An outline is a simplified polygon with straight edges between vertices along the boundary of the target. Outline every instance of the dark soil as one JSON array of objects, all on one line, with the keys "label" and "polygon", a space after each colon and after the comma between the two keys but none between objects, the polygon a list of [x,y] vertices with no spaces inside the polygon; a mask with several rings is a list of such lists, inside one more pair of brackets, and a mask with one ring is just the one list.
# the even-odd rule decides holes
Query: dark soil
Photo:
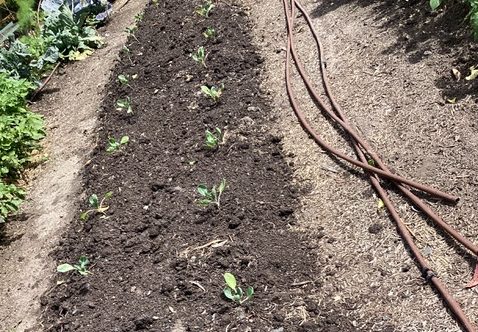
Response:
[{"label": "dark soil", "polygon": [[[316,263],[316,248],[305,235],[289,231],[298,204],[297,191],[291,183],[291,173],[282,157],[281,138],[268,135],[267,125],[271,118],[271,111],[258,86],[262,60],[251,45],[246,14],[241,9],[219,3],[210,19],[201,19],[193,13],[195,4],[185,0],[160,2],[147,8],[135,38],[130,38],[129,53],[124,53],[114,72],[100,114],[99,144],[84,172],[85,195],[113,192],[105,219],[96,214],[84,223],[78,220],[66,234],[54,256],[58,263],[75,263],[82,254],[88,256],[92,274],[86,277],[71,273],[57,276],[58,284],[43,296],[43,324],[50,331],[132,331],[136,330],[169,331],[355,331],[348,317],[332,306],[317,303],[313,298],[322,286],[314,281],[320,270]],[[240,306],[223,299],[223,274],[228,271],[234,273],[243,287],[255,286],[255,299]],[[220,208],[198,206],[196,189],[199,184],[217,184],[225,178],[228,186],[222,196]],[[226,140],[215,152],[204,148],[204,132],[215,127],[225,128]],[[225,84],[224,94],[217,105],[199,93],[201,84],[216,85]],[[114,154],[105,153],[108,137],[118,138],[129,135],[130,143]],[[209,54],[206,69],[195,63],[188,55],[204,43]],[[115,108],[116,99],[131,97],[134,112],[131,116]],[[208,26],[214,26],[219,36],[212,41],[206,41],[201,32]],[[139,75],[123,87],[115,80],[118,74]]]}]

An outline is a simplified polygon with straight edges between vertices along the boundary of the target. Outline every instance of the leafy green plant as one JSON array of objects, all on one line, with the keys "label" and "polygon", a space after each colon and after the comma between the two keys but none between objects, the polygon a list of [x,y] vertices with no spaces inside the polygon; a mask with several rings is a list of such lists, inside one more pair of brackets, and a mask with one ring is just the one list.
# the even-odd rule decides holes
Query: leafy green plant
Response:
[{"label": "leafy green plant", "polygon": [[132,114],[133,112],[133,110],[131,104],[131,100],[129,96],[128,96],[124,99],[120,99],[116,101],[117,110],[122,111],[126,110],[127,115],[128,114]]},{"label": "leafy green plant", "polygon": [[198,48],[198,49],[196,52],[191,54],[191,58],[196,62],[203,65],[205,68],[206,66],[206,59],[208,54],[206,54],[205,48],[202,46]]},{"label": "leafy green plant", "polygon": [[120,84],[125,86],[129,84],[129,75],[128,75],[121,74],[117,76],[117,79]]},{"label": "leafy green plant", "polygon": [[139,41],[136,36],[135,34],[137,30],[137,27],[135,26],[125,27],[125,32],[130,36],[134,38],[135,40],[139,42]]},{"label": "leafy green plant", "polygon": [[223,92],[224,88],[224,84],[221,84],[219,87],[215,86],[210,87],[203,85],[205,86],[201,86],[201,90],[203,93],[205,95],[210,98],[216,103],[218,102]]},{"label": "leafy green plant", "polygon": [[238,304],[242,304],[252,299],[254,295],[254,290],[252,286],[247,287],[245,294],[242,289],[237,284],[235,276],[231,273],[225,273],[224,278],[226,285],[223,291],[226,298]]},{"label": "leafy green plant", "polygon": [[[467,2],[470,7],[470,10],[468,14],[465,19],[469,19],[471,27],[472,27],[474,34],[475,38],[478,38],[478,0],[465,0],[466,4]],[[429,5],[432,10],[437,10],[441,5],[447,1],[445,0],[429,0]]]},{"label": "leafy green plant", "polygon": [[203,36],[208,39],[211,39],[215,37],[216,36],[216,32],[214,28],[211,27],[207,27],[205,31],[203,32]]},{"label": "leafy green plant", "polygon": [[105,215],[105,213],[109,208],[109,206],[105,205],[105,201],[111,198],[113,194],[112,192],[107,192],[100,201],[98,197],[96,194],[93,194],[89,197],[88,202],[91,208],[91,209],[81,213],[79,218],[83,221],[87,221],[89,218],[90,214],[94,213],[101,214]]},{"label": "leafy green plant", "polygon": [[17,212],[25,196],[25,191],[19,188],[12,184],[6,184],[0,181],[0,223],[4,223],[8,215],[12,213]]},{"label": "leafy green plant", "polygon": [[67,263],[61,264],[57,267],[57,272],[64,273],[71,271],[77,271],[80,275],[85,276],[86,276],[92,273],[87,269],[87,267],[90,262],[86,256],[81,256],[79,259],[78,264],[74,264],[72,265]]},{"label": "leafy green plant", "polygon": [[215,6],[212,2],[211,0],[206,0],[202,5],[197,8],[195,12],[199,15],[203,17],[209,17],[210,13]]},{"label": "leafy green plant", "polygon": [[204,184],[200,184],[197,189],[198,192],[201,198],[198,203],[202,206],[208,206],[212,204],[216,205],[219,209],[220,208],[220,204],[221,196],[226,187],[226,181],[224,178],[216,188],[216,184],[210,189],[205,185]]},{"label": "leafy green plant", "polygon": [[205,135],[205,146],[210,149],[216,149],[222,141],[223,137],[222,131],[218,128],[216,127],[214,131],[215,132],[212,132],[208,130],[206,130]]},{"label": "leafy green plant", "polygon": [[108,141],[108,146],[106,150],[107,152],[112,153],[118,151],[122,146],[127,145],[129,141],[129,137],[127,136],[122,136],[120,140],[118,142],[114,137],[110,137]]}]

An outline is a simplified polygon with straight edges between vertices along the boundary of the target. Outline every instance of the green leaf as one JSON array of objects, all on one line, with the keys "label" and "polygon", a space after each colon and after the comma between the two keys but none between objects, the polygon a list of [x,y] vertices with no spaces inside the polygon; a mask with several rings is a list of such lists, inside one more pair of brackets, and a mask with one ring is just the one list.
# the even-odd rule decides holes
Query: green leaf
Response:
[{"label": "green leaf", "polygon": [[228,272],[224,274],[224,279],[226,283],[227,286],[234,290],[236,290],[237,284],[236,279],[234,275]]},{"label": "green leaf", "polygon": [[112,197],[113,196],[113,192],[111,191],[110,191],[108,192],[104,195],[105,200],[106,199],[108,199]]},{"label": "green leaf", "polygon": [[246,295],[248,299],[252,299],[252,298],[254,295],[254,291],[253,287],[249,286],[246,290]]},{"label": "green leaf", "polygon": [[200,195],[204,197],[206,197],[207,196],[209,191],[207,187],[205,187],[207,186],[202,184],[198,186],[197,190]]},{"label": "green leaf", "polygon": [[99,206],[99,200],[97,195],[96,194],[92,194],[89,198],[89,202],[90,206],[95,207],[93,208],[98,208]]},{"label": "green leaf", "polygon": [[429,3],[432,10],[436,10],[441,4],[442,0],[430,0],[430,2]]},{"label": "green leaf", "polygon": [[223,291],[224,294],[226,298],[230,299],[230,300],[234,301],[234,298],[235,296],[232,291],[231,288],[227,287],[225,287]]},{"label": "green leaf", "polygon": [[211,89],[209,87],[205,86],[201,86],[201,90],[205,95],[210,96],[211,96]]},{"label": "green leaf", "polygon": [[62,264],[58,266],[57,267],[57,272],[64,273],[74,270],[76,270],[75,267],[69,264],[65,263],[66,264]]},{"label": "green leaf", "polygon": [[226,181],[227,180],[223,179],[220,184],[218,189],[219,191],[219,193],[221,193],[225,190],[226,186]]},{"label": "green leaf", "polygon": [[80,214],[80,220],[85,221],[87,221],[89,217],[88,212],[84,212]]},{"label": "green leaf", "polygon": [[120,144],[123,145],[127,144],[129,141],[129,137],[127,136],[123,136],[120,141]]}]

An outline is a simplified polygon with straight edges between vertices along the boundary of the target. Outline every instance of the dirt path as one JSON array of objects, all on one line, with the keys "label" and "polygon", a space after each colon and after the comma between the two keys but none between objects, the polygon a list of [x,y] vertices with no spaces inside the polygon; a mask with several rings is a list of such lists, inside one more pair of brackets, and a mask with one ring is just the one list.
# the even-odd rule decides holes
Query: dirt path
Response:
[{"label": "dirt path", "polygon": [[[328,70],[335,94],[352,121],[392,167],[401,174],[459,195],[463,201],[456,207],[431,203],[448,222],[476,241],[478,233],[476,225],[477,179],[475,150],[478,138],[475,128],[477,121],[477,104],[466,94],[477,90],[477,83],[455,82],[449,72],[456,66],[466,75],[467,66],[473,65],[473,47],[463,31],[455,31],[464,9],[456,5],[445,14],[430,15],[425,2],[418,4],[407,1],[387,1],[370,4],[363,1],[305,1],[324,42]],[[331,302],[340,307],[348,308],[347,315],[361,331],[459,331],[458,327],[432,290],[421,278],[387,214],[377,208],[377,199],[366,180],[351,173],[326,155],[304,134],[290,108],[283,80],[285,40],[282,1],[270,2],[248,2],[256,24],[255,29],[256,41],[266,59],[266,83],[276,107],[280,125],[275,129],[284,135],[284,145],[295,171],[295,179],[304,190],[297,228],[308,232],[317,239],[322,273],[318,278],[324,286],[316,298],[316,302]],[[463,289],[474,267],[472,258],[437,233],[404,201],[395,197],[404,219],[441,278],[445,281],[471,318],[476,320],[476,291]],[[332,144],[352,153],[350,148],[316,109],[303,92],[299,99],[321,134]],[[301,51],[300,55],[308,70],[318,82],[318,63],[313,41],[301,21],[296,28]],[[445,97],[459,99],[456,105],[445,105]],[[303,90],[301,82],[296,78],[294,86]],[[451,52],[448,45],[456,45]],[[338,330],[347,330],[343,325]]]},{"label": "dirt path", "polygon": [[45,115],[48,133],[45,150],[49,157],[49,161],[35,170],[30,185],[28,200],[22,209],[22,214],[20,218],[7,224],[3,232],[0,244],[0,260],[2,267],[0,271],[0,331],[44,331],[38,324],[40,297],[48,288],[55,270],[56,263],[49,257],[49,253],[57,246],[64,230],[77,216],[78,195],[81,191],[81,173],[88,156],[94,145],[94,132],[96,124],[96,114],[102,98],[103,88],[108,79],[116,58],[126,39],[125,28],[133,22],[133,16],[143,8],[145,0],[119,1],[114,6],[115,12],[110,22],[101,32],[107,42],[107,46],[97,51],[90,59],[68,65],[62,74],[53,78],[44,92],[41,100],[33,104],[32,109]]}]

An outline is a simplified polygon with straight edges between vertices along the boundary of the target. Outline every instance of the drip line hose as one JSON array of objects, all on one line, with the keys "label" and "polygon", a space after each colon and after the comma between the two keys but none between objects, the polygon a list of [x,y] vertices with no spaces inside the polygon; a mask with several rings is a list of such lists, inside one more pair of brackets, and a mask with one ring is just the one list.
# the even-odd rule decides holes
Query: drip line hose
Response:
[{"label": "drip line hose", "polygon": [[[396,223],[399,233],[411,251],[421,269],[423,276],[427,281],[431,282],[443,298],[448,307],[453,313],[458,321],[467,331],[474,332],[475,328],[463,311],[460,305],[453,297],[445,286],[430,268],[428,263],[419,250],[405,224],[398,214],[394,205],[381,185],[377,175],[394,180],[390,171],[381,160],[373,151],[368,143],[361,138],[350,126],[340,107],[333,97],[329,87],[323,62],[322,46],[319,38],[307,13],[297,0],[291,0],[290,11],[286,0],[283,1],[287,24],[288,36],[286,58],[286,85],[291,105],[302,126],[323,149],[347,161],[352,158],[342,158],[342,154],[327,145],[313,129],[298,106],[291,84],[290,65],[291,55],[300,74],[308,90],[322,109],[352,137],[353,146],[360,161],[353,164],[373,173],[368,173],[371,183],[383,201],[393,219]],[[293,28],[296,5],[303,14],[313,34],[318,46],[322,80],[327,95],[330,100],[336,114],[327,107],[318,95],[304,71],[303,66],[298,57],[294,47]],[[408,184],[418,189],[415,185],[402,181],[396,181],[397,185],[404,194],[416,204],[438,225],[444,229],[459,242],[472,251],[477,254],[477,247],[448,225],[424,203],[406,187],[402,183]],[[368,163],[363,151],[370,155],[388,177],[375,170],[361,166]]]}]

